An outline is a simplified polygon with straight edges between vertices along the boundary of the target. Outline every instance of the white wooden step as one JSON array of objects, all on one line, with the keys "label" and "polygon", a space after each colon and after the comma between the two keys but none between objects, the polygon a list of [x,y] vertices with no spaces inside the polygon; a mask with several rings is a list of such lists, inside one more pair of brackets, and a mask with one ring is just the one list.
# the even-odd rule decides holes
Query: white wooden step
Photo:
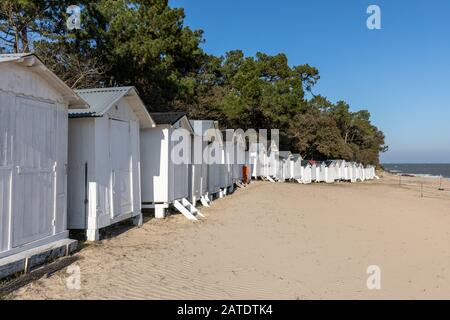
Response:
[{"label": "white wooden step", "polygon": [[198,220],[189,210],[182,205],[182,203],[177,200],[176,199],[173,203],[174,207],[189,220]]}]

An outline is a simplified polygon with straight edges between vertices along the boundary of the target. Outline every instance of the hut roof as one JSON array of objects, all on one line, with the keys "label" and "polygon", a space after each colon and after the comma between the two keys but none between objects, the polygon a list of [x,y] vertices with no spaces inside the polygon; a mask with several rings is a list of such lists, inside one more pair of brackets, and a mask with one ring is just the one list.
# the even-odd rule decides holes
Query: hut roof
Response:
[{"label": "hut roof", "polygon": [[86,109],[88,108],[88,103],[82,98],[73,91],[75,90],[72,89],[54,73],[49,69],[45,65],[40,58],[36,55],[32,53],[21,53],[17,54],[0,54],[0,63],[16,63],[24,67],[37,74],[49,83],[56,88],[61,91],[64,100],[67,102],[69,109],[81,108]]},{"label": "hut roof", "polygon": [[133,111],[139,119],[141,127],[145,128],[154,127],[155,125],[154,119],[150,116],[135,87],[131,86],[126,87],[96,88],[77,90],[75,92],[86,101],[90,104],[90,109],[84,110],[77,109],[69,111],[69,118],[92,117],[101,117],[113,107],[114,107],[121,98],[125,98],[129,103]]},{"label": "hut roof", "polygon": [[287,159],[292,156],[292,153],[289,151],[280,151],[279,154],[280,158]]},{"label": "hut roof", "polygon": [[182,112],[160,112],[156,113],[151,113],[151,115],[157,125],[165,124],[169,125],[173,125],[186,115],[186,113]]}]

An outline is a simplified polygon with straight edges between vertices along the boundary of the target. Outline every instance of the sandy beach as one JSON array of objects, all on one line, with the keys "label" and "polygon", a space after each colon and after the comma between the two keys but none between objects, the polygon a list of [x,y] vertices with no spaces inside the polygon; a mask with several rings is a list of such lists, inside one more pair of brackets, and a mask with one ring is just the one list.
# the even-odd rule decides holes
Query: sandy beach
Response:
[{"label": "sandy beach", "polygon": [[[67,289],[66,282],[70,275],[64,270],[23,287],[6,298],[13,299],[415,299],[450,298],[450,181],[444,180],[443,187],[448,191],[438,191],[439,181],[435,179],[402,177],[401,184],[398,177],[384,174],[381,180],[353,184],[347,183],[302,185],[291,183],[257,182],[213,203],[212,207],[200,209],[207,218],[197,223],[187,221],[182,215],[174,215],[165,220],[147,219],[142,227],[128,229],[115,237],[87,246],[76,254],[80,259],[76,262],[81,272],[81,290]],[[372,264],[381,268],[381,290],[367,290],[367,268]],[[422,198],[421,183],[424,183]]]}]

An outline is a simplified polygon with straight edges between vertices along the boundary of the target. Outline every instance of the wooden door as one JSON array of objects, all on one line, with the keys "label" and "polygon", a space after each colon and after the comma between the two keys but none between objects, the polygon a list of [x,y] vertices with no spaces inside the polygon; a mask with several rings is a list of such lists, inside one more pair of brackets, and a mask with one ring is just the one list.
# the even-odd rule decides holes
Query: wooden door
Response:
[{"label": "wooden door", "polygon": [[127,214],[133,211],[132,203],[131,162],[131,142],[130,125],[128,122],[110,119],[110,124],[111,140],[110,157],[112,173],[112,198],[113,208],[112,212],[113,218],[117,217],[123,214]]},{"label": "wooden door", "polygon": [[7,250],[9,245],[9,237],[10,233],[9,228],[9,220],[11,208],[11,197],[12,175],[13,166],[12,147],[14,128],[14,111],[15,95],[0,92],[0,253]]},{"label": "wooden door", "polygon": [[16,247],[44,238],[53,234],[55,222],[55,194],[56,172],[56,144],[57,110],[54,104],[22,98],[17,98],[15,113],[15,133],[13,146],[14,150],[14,163],[15,169],[13,175],[13,212],[12,247]]}]

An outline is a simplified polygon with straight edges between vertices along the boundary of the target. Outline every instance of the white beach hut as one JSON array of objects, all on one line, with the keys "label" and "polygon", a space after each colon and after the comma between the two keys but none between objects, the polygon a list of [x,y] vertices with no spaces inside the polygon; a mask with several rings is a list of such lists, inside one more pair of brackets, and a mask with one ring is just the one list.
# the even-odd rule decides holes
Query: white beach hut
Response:
[{"label": "white beach hut", "polygon": [[350,181],[352,180],[351,178],[352,174],[351,163],[349,162],[345,162],[343,170],[343,175],[342,180],[346,181]]},{"label": "white beach hut", "polygon": [[253,176],[253,164],[250,155],[250,143],[244,136],[245,150],[245,165],[244,163],[245,169],[243,173],[243,178],[245,183],[249,184],[252,182]]},{"label": "white beach hut", "polygon": [[167,113],[152,113],[150,114],[156,125],[154,128],[142,129],[140,133],[141,137],[140,149],[141,155],[141,170],[142,204],[142,208],[154,208],[156,218],[164,218],[166,210],[171,205],[188,219],[193,220],[197,220],[196,215],[202,215],[188,200],[190,191],[189,180],[191,165],[192,139],[193,129],[186,115],[181,112],[169,112]]},{"label": "white beach hut", "polygon": [[279,173],[280,171],[278,178],[279,178],[281,182],[283,182],[287,180],[292,180],[294,175],[293,172],[293,166],[292,153],[289,151],[280,151],[279,154],[279,160],[280,166]]},{"label": "white beach hut", "polygon": [[372,180],[375,179],[376,174],[375,170],[375,166],[371,165],[369,165],[368,168],[368,179]]},{"label": "white beach hut", "polygon": [[360,181],[364,181],[363,168],[364,168],[362,164],[361,163],[357,163],[356,166],[356,178],[357,182],[358,180]]},{"label": "white beach hut", "polygon": [[204,206],[209,206],[210,200],[208,196],[208,162],[209,160],[207,150],[210,143],[209,135],[209,130],[214,128],[214,121],[210,120],[189,120],[194,131],[192,147],[192,159],[193,161],[191,165],[190,178],[189,186],[190,186],[189,198],[192,204],[196,204],[200,200]]},{"label": "white beach hut", "polygon": [[336,160],[337,173],[336,174],[336,180],[344,180],[345,175],[346,161],[344,160]]},{"label": "white beach hut", "polygon": [[67,114],[69,108],[87,108],[87,104],[80,98],[61,80],[53,73],[33,54],[0,55],[0,278],[34,267],[36,261],[45,261],[48,255],[27,261],[30,256],[51,250],[58,257],[76,248],[76,241],[68,241],[67,220],[67,178],[66,174],[67,158],[67,131],[68,119]]},{"label": "white beach hut", "polygon": [[290,176],[291,175],[293,180],[298,182],[300,183],[301,182],[302,172],[302,160],[303,160],[300,154],[292,154],[292,160],[291,158],[292,163],[291,170]]},{"label": "white beach hut", "polygon": [[268,152],[269,164],[268,168],[269,172],[269,176],[276,181],[281,180],[282,166],[280,158],[280,153],[279,149],[277,145],[274,141],[271,141]]},{"label": "white beach hut", "polygon": [[324,182],[325,180],[326,163],[324,162],[317,162],[316,165],[316,182]]},{"label": "white beach hut", "polygon": [[338,177],[338,161],[336,160],[328,160],[330,161],[325,161],[325,168],[324,181],[327,183],[334,183],[337,179],[338,181],[337,175]]},{"label": "white beach hut", "polygon": [[309,165],[310,163],[311,171],[311,180],[312,182],[316,182],[317,178],[317,162],[315,161],[308,161]]},{"label": "white beach hut", "polygon": [[[301,182],[305,184],[308,184],[312,182],[312,176],[313,170],[310,162],[305,160],[301,160]],[[315,168],[314,171],[315,173]]]},{"label": "white beach hut", "polygon": [[367,180],[371,180],[370,173],[370,168],[371,167],[367,166],[364,168],[365,174],[365,179]]},{"label": "white beach hut", "polygon": [[[245,164],[245,143],[244,132],[240,130],[227,129],[222,132],[224,142],[226,159],[226,169],[227,167],[226,176],[230,175],[228,178],[228,183],[232,182],[231,183],[232,185],[239,184],[243,179],[243,168]],[[231,170],[231,174],[230,173],[228,170]],[[230,177],[231,181],[229,181]]]},{"label": "white beach hut", "polygon": [[367,179],[367,172],[366,167],[362,164],[361,170],[362,174],[362,181],[368,180]]},{"label": "white beach hut", "polygon": [[246,145],[245,140],[244,133],[239,131],[234,131],[233,140],[234,147],[233,162],[233,183],[238,184],[242,183],[244,179],[243,175],[244,171],[243,169],[246,164],[245,154],[246,150]]},{"label": "white beach hut", "polygon": [[357,166],[356,162],[351,162],[350,165],[350,180],[352,183],[357,182],[358,178]]},{"label": "white beach hut", "polygon": [[228,138],[231,140],[227,140],[227,131],[221,131],[223,143],[223,147],[221,163],[222,165],[221,184],[221,188],[224,196],[225,195],[233,191],[234,189],[233,174],[233,168],[234,154],[233,152],[234,148],[234,144],[232,136]]},{"label": "white beach hut", "polygon": [[[246,174],[244,177],[244,182],[251,183],[253,177],[252,175],[253,169],[253,165],[251,160],[249,148],[245,152],[245,160]],[[247,141],[246,144],[247,146]]]},{"label": "white beach hut", "polygon": [[372,180],[374,179],[376,175],[375,168],[374,166],[370,165],[368,166],[367,167],[367,179]]},{"label": "white beach hut", "polygon": [[249,147],[249,157],[252,168],[252,177],[255,179],[261,178],[264,179],[269,177],[269,159],[267,154],[267,150],[264,143],[259,142],[257,143],[251,143]]},{"label": "white beach hut", "polygon": [[216,121],[210,121],[210,127],[207,132],[209,144],[207,146],[208,170],[208,194],[209,200],[213,200],[214,198],[221,197],[225,194],[222,189],[222,177],[224,170],[223,166],[224,150],[224,144],[222,135],[219,129],[219,123]]},{"label": "white beach hut", "polygon": [[116,87],[79,90],[75,92],[90,104],[90,110],[74,109],[69,111],[69,151],[68,174],[68,229],[86,230],[87,239],[91,241],[99,240],[99,230],[124,220],[132,218],[135,225],[140,225],[142,221],[141,205],[139,129],[151,128],[155,125],[134,87]]}]

